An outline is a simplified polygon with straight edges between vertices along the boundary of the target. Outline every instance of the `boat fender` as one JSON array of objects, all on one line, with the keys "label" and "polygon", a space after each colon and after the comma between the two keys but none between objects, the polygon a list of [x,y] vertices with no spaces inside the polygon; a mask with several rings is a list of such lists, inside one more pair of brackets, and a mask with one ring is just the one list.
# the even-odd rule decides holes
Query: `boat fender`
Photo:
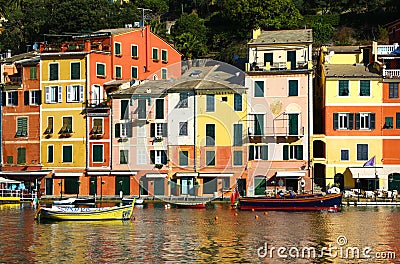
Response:
[{"label": "boat fender", "polygon": [[306,184],[305,180],[303,179],[301,179],[300,184],[301,187],[304,188]]}]

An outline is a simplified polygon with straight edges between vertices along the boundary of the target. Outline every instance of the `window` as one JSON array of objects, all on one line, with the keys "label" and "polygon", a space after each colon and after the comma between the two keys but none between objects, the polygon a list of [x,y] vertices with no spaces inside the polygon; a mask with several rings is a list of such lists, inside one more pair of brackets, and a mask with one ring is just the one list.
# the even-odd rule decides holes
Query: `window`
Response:
[{"label": "window", "polygon": [[103,119],[101,118],[93,118],[93,127],[91,133],[92,134],[99,135],[103,134]]},{"label": "window", "polygon": [[25,164],[26,162],[26,148],[22,147],[18,147],[20,148],[17,148],[17,164]]},{"label": "window", "polygon": [[7,97],[7,106],[17,106],[18,104],[18,92],[16,91],[10,91],[6,93]]},{"label": "window", "polygon": [[80,62],[72,62],[71,65],[71,80],[79,80],[80,78]]},{"label": "window", "polygon": [[264,81],[255,81],[254,93],[254,97],[263,97],[264,95]]},{"label": "window", "polygon": [[179,166],[188,166],[188,158],[189,152],[187,151],[179,151]]},{"label": "window", "polygon": [[58,65],[59,67],[58,63],[50,63],[49,66],[49,79],[50,81],[54,80],[58,80],[59,78],[59,72]]},{"label": "window", "polygon": [[262,114],[255,114],[254,117],[254,135],[264,135],[264,115]]},{"label": "window", "polygon": [[29,68],[30,72],[29,79],[32,80],[36,80],[37,78],[37,68],[36,66],[32,66],[30,67]]},{"label": "window", "polygon": [[104,146],[102,145],[93,145],[93,154],[92,158],[93,162],[102,162],[104,161],[103,154],[103,150]]},{"label": "window", "polygon": [[339,80],[339,96],[349,96],[349,81],[347,80]]},{"label": "window", "polygon": [[352,113],[334,113],[334,128],[335,130],[340,129],[344,129],[342,130],[349,129],[353,129],[354,118],[354,114]]},{"label": "window", "polygon": [[168,51],[163,49],[162,51],[161,49],[161,56],[162,62],[168,62]]},{"label": "window", "polygon": [[215,166],[215,151],[206,151],[206,166]]},{"label": "window", "polygon": [[289,131],[289,135],[298,135],[299,133],[299,114],[288,114],[288,121]]},{"label": "window", "polygon": [[146,149],[138,148],[137,149],[137,164],[147,164],[147,154]]},{"label": "window", "polygon": [[250,145],[249,148],[249,160],[268,160],[268,146],[266,145]]},{"label": "window", "polygon": [[289,96],[298,96],[298,80],[289,80]]},{"label": "window", "polygon": [[132,66],[131,69],[131,78],[134,79],[138,79],[138,67],[136,66]]},{"label": "window", "polygon": [[215,124],[206,124],[206,146],[214,146],[215,144]]},{"label": "window", "polygon": [[233,153],[234,163],[233,161],[234,166],[239,166],[243,165],[243,152],[241,151],[235,151],[237,150],[233,151]]},{"label": "window", "polygon": [[396,115],[396,129],[400,129],[400,112],[397,112]]},{"label": "window", "polygon": [[17,126],[16,137],[27,137],[28,135],[28,117],[17,117]]},{"label": "window", "polygon": [[123,164],[128,164],[128,159],[129,151],[127,150],[120,150],[120,159],[119,157],[120,162],[118,163]]},{"label": "window", "polygon": [[138,99],[138,104],[137,109],[138,119],[139,119],[143,120],[147,118],[147,111],[146,107],[147,107],[146,99]]},{"label": "window", "polygon": [[106,75],[106,65],[103,63],[96,63],[96,76],[103,77],[107,76]]},{"label": "window", "polygon": [[233,139],[233,146],[242,146],[243,144],[243,125],[241,124],[234,124],[233,128],[234,132]]},{"label": "window", "polygon": [[366,144],[357,144],[357,160],[359,161],[364,160],[368,160],[368,145]]},{"label": "window", "polygon": [[92,94],[91,103],[95,105],[97,105],[103,102],[103,94],[102,87],[99,85],[93,85],[92,88]]},{"label": "window", "polygon": [[136,45],[131,45],[131,57],[136,59],[137,57],[138,59],[138,46]]},{"label": "window", "polygon": [[167,123],[152,123],[150,129],[151,127],[150,136],[151,137],[166,137],[167,135]]},{"label": "window", "polygon": [[83,85],[68,85],[67,88],[67,102],[83,102],[84,100],[84,89]]},{"label": "window", "polygon": [[132,137],[132,123],[119,123],[115,124],[115,137],[120,138]]},{"label": "window", "polygon": [[155,118],[158,119],[164,119],[164,100],[162,99],[156,99],[156,109]]},{"label": "window", "polygon": [[118,79],[122,79],[122,66],[115,66],[115,78]]},{"label": "window", "polygon": [[158,48],[152,48],[152,60],[154,61],[158,61],[159,60],[158,55]]},{"label": "window", "polygon": [[164,124],[162,123],[156,123],[155,126],[155,136],[158,137],[163,137],[164,133]]},{"label": "window", "polygon": [[62,91],[61,86],[46,86],[45,89],[45,102],[48,103],[61,103],[62,101]]},{"label": "window", "polygon": [[121,43],[115,42],[114,44],[114,48],[115,50],[114,51],[116,56],[121,56],[122,54]]},{"label": "window", "polygon": [[72,126],[72,117],[63,117],[63,125],[59,133],[60,134],[68,134],[73,133]]},{"label": "window", "polygon": [[211,94],[207,94],[206,97],[206,111],[209,112],[214,112],[215,110],[215,95]]},{"label": "window", "polygon": [[188,123],[186,122],[179,122],[179,136],[187,136],[188,134]]},{"label": "window", "polygon": [[257,195],[265,195],[266,187],[266,177],[262,176],[256,176],[254,179],[254,194]]},{"label": "window", "polygon": [[48,145],[47,148],[47,162],[49,163],[53,163],[54,161],[54,145]]},{"label": "window", "polygon": [[349,161],[349,150],[347,149],[342,149],[341,152],[341,161]]},{"label": "window", "polygon": [[182,92],[178,95],[180,95],[180,99],[178,104],[178,108],[188,108],[188,93],[186,92]]},{"label": "window", "polygon": [[120,103],[120,119],[123,120],[129,119],[129,100],[121,100]]},{"label": "window", "polygon": [[167,69],[166,68],[162,68],[161,71],[161,79],[167,79]]},{"label": "window", "polygon": [[386,129],[392,129],[393,127],[393,117],[385,117],[385,123],[383,128]]},{"label": "window", "polygon": [[45,134],[53,134],[53,117],[48,117],[47,120],[47,127],[44,133]]},{"label": "window", "polygon": [[40,105],[41,101],[41,91],[39,90],[31,90],[30,92],[26,91],[29,97],[29,105]]},{"label": "window", "polygon": [[139,124],[135,127],[137,127],[137,137],[147,137],[146,132],[147,132],[146,127],[146,125],[144,124]]},{"label": "window", "polygon": [[283,148],[283,160],[303,160],[303,145],[284,145]]},{"label": "window", "polygon": [[166,151],[164,150],[150,150],[150,155],[151,163],[154,164],[167,164],[167,158]]},{"label": "window", "polygon": [[356,116],[356,129],[375,129],[375,114],[373,113],[357,113]]},{"label": "window", "polygon": [[240,94],[234,94],[234,111],[243,111],[242,108],[242,95]]},{"label": "window", "polygon": [[368,96],[372,95],[370,93],[370,81],[368,80],[360,80],[360,88],[359,95],[362,96]]},{"label": "window", "polygon": [[13,164],[13,156],[7,156],[7,164]]},{"label": "window", "polygon": [[64,145],[62,148],[62,162],[67,163],[73,162],[72,161],[72,145]]},{"label": "window", "polygon": [[396,98],[400,97],[398,95],[398,89],[399,83],[389,83],[389,98]]}]

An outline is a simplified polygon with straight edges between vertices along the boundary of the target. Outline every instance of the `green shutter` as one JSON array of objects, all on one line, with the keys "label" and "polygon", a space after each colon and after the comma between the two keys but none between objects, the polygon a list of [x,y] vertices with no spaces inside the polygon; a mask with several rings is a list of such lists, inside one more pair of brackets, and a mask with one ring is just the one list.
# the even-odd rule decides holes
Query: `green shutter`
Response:
[{"label": "green shutter", "polygon": [[243,142],[242,141],[242,129],[243,131],[242,126],[244,125],[240,124],[234,124],[234,140],[233,145],[236,146],[242,146]]},{"label": "green shutter", "polygon": [[298,135],[298,114],[290,114],[288,115],[289,119],[289,135]]},{"label": "green shutter", "polygon": [[359,130],[360,128],[360,113],[356,113],[356,129]]},{"label": "green shutter", "polygon": [[268,147],[266,144],[265,146],[261,146],[261,159],[264,160],[268,160]]},{"label": "green shutter", "polygon": [[289,80],[289,96],[298,96],[298,81],[296,80]]},{"label": "green shutter", "polygon": [[116,138],[120,137],[120,124],[118,123],[116,124],[115,125],[115,136]]},{"label": "green shutter", "polygon": [[400,112],[397,112],[396,115],[396,128],[399,129],[400,129]]},{"label": "green shutter", "polygon": [[164,119],[164,100],[162,99],[157,99],[156,102],[156,117],[154,118],[159,119]]},{"label": "green shutter", "polygon": [[283,148],[283,160],[289,160],[289,147],[288,145],[284,145]]},{"label": "green shutter", "polygon": [[93,145],[93,162],[103,162],[103,145]]},{"label": "green shutter", "polygon": [[179,165],[182,166],[187,166],[188,164],[188,151],[180,151],[179,154]]},{"label": "green shutter", "polygon": [[36,66],[31,66],[30,69],[30,80],[36,80],[37,78],[37,71]]},{"label": "green shutter", "polygon": [[72,162],[72,146],[63,146],[63,162]]},{"label": "green shutter", "polygon": [[255,120],[254,121],[254,135],[263,135],[264,133],[264,115],[262,114],[257,114],[255,115],[254,116]]},{"label": "green shutter", "polygon": [[76,63],[71,63],[71,79],[74,80],[79,80],[80,78],[80,63],[74,62]]},{"label": "green shutter", "polygon": [[129,100],[121,100],[120,102],[121,102],[120,117],[121,121],[123,119],[128,119],[129,114],[128,111]]},{"label": "green shutter", "polygon": [[48,147],[48,151],[47,162],[49,163],[53,163],[54,161],[54,146],[50,145]]},{"label": "green shutter", "polygon": [[17,153],[18,151],[17,163],[20,164],[25,164],[26,162],[26,149],[24,148],[18,148]]},{"label": "green shutter", "polygon": [[132,53],[132,55],[131,53],[132,57],[138,57],[138,46],[133,45],[131,49]]},{"label": "green shutter", "polygon": [[264,95],[264,81],[255,81],[254,92],[254,96],[257,97],[263,97]]},{"label": "green shutter", "polygon": [[234,165],[237,166],[243,165],[242,155],[243,155],[242,151],[235,151],[233,152],[234,156]]},{"label": "green shutter", "polygon": [[354,113],[349,113],[349,128],[351,131],[354,127]]},{"label": "green shutter", "polygon": [[50,73],[49,80],[58,80],[58,64],[50,64]]},{"label": "green shutter", "polygon": [[250,145],[249,148],[249,160],[254,160],[254,145]]},{"label": "green shutter", "polygon": [[299,160],[303,160],[303,145],[298,145],[297,147],[297,151],[296,156],[297,154],[296,159]]},{"label": "green shutter", "polygon": [[370,129],[375,129],[375,113],[371,113],[370,116]]},{"label": "green shutter", "polygon": [[338,129],[338,118],[339,114],[338,113],[334,113],[333,116],[333,129],[336,130]]},{"label": "green shutter", "polygon": [[105,76],[105,65],[103,64],[98,63],[96,68],[97,76]]}]

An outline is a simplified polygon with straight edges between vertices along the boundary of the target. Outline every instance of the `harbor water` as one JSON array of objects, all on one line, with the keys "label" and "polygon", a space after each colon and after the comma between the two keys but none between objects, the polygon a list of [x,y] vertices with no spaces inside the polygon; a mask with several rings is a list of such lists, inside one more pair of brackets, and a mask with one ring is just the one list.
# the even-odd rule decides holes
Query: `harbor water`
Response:
[{"label": "harbor water", "polygon": [[257,212],[231,210],[228,204],[209,204],[206,209],[189,209],[165,208],[163,203],[152,203],[145,207],[135,207],[134,218],[130,221],[66,222],[40,223],[34,221],[35,209],[29,204],[0,206],[0,263],[400,263],[400,207],[344,207],[340,213],[320,212]]}]

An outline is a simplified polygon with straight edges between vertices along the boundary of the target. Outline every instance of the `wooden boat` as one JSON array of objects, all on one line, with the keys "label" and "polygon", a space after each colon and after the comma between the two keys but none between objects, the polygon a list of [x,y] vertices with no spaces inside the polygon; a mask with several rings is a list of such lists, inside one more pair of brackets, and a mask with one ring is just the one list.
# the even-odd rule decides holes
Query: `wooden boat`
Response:
[{"label": "wooden boat", "polygon": [[204,209],[206,208],[206,204],[203,202],[175,202],[171,204],[175,205],[177,208],[190,209]]},{"label": "wooden boat", "polygon": [[127,220],[131,218],[133,214],[134,205],[128,205],[124,206],[118,206],[98,208],[90,208],[68,207],[62,207],[54,206],[51,208],[39,208],[35,218],[38,220],[52,220],[59,221],[70,220],[79,221],[83,220],[88,221],[111,220]]},{"label": "wooden boat", "polygon": [[266,210],[289,211],[340,211],[341,204],[342,198],[342,193],[337,194],[315,195],[307,195],[291,197],[283,197],[279,198],[271,197],[240,197],[238,206],[242,210]]},{"label": "wooden boat", "polygon": [[134,204],[137,205],[143,205],[144,203],[144,199],[142,198],[122,198],[122,204],[125,205],[131,205],[133,201],[135,201]]},{"label": "wooden boat", "polygon": [[73,197],[65,199],[59,200],[57,200],[52,203],[55,205],[79,205],[90,204],[94,204],[95,202],[95,198],[71,198]]},{"label": "wooden boat", "polygon": [[1,196],[0,199],[0,204],[19,204],[21,201],[20,197],[7,197]]}]

